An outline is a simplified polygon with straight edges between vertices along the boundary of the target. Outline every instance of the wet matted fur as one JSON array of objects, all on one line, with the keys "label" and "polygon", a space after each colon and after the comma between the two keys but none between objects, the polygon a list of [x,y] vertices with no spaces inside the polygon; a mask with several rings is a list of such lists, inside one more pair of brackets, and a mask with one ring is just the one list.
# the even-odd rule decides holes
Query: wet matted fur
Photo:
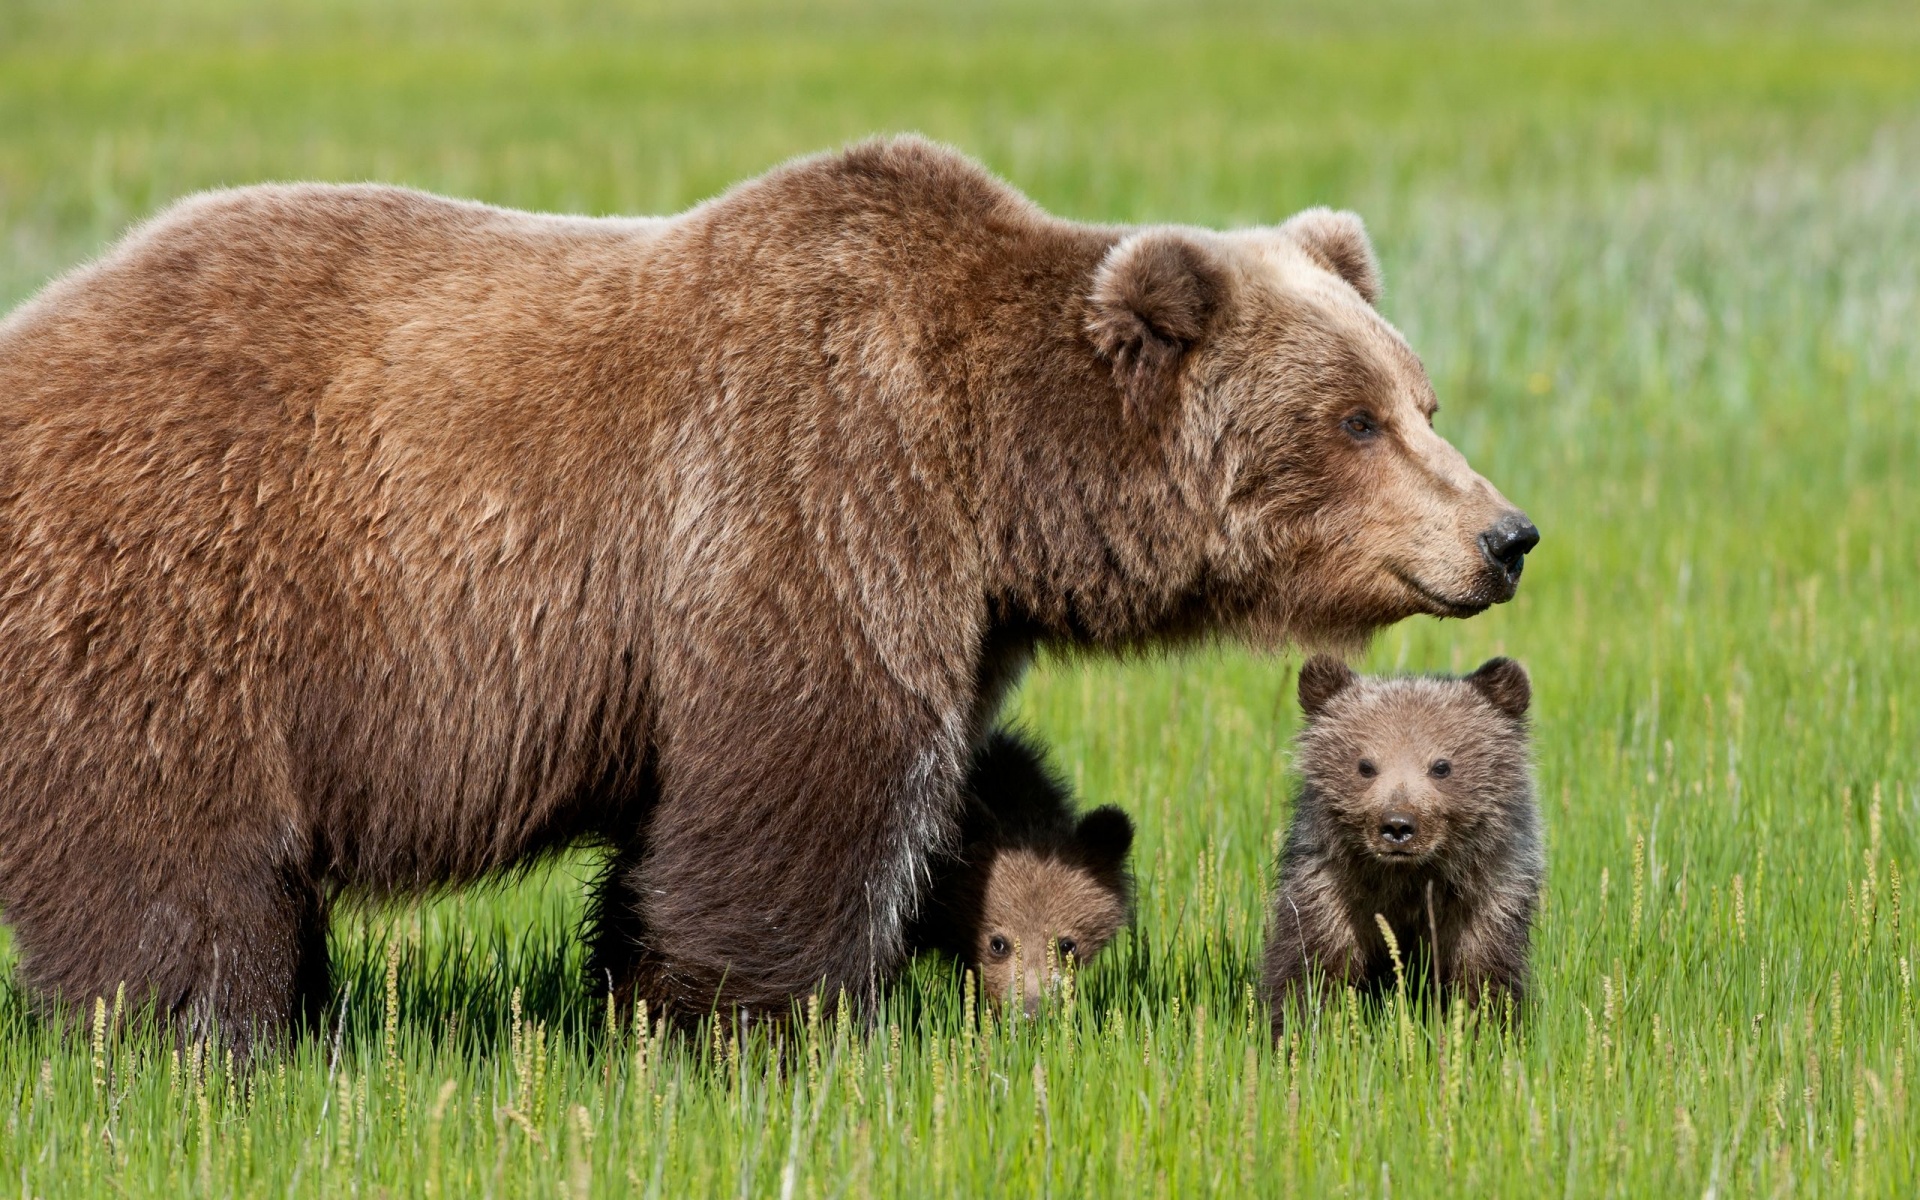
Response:
[{"label": "wet matted fur", "polygon": [[525,214],[381,186],[259,186],[186,199],[0,321],[0,900],[35,995],[80,1003],[121,983],[188,1021],[272,1034],[325,998],[327,904],[341,890],[400,895],[480,879],[590,837],[617,851],[597,906],[594,971],[663,1004],[778,1009],[809,988],[862,993],[897,969],[931,853],[951,843],[963,765],[1038,644],[1117,649],[1209,634],[1351,643],[1412,612],[1467,615],[1512,595],[1520,560],[1483,551],[1484,534],[1519,515],[1428,426],[1435,399],[1417,358],[1370,305],[1379,278],[1357,218],[1321,211],[1241,233],[1086,225],[1053,218],[962,155],[909,136],[788,164],[672,219],[583,219]]},{"label": "wet matted fur", "polygon": [[1298,687],[1306,724],[1298,739],[1296,761],[1303,777],[1269,920],[1264,980],[1277,1031],[1309,982],[1374,990],[1393,983],[1391,954],[1379,920],[1388,922],[1413,988],[1432,982],[1475,1003],[1489,992],[1524,999],[1531,923],[1543,878],[1544,860],[1529,761],[1527,716],[1531,692],[1525,669],[1510,659],[1495,658],[1467,677],[1362,678],[1333,657],[1317,656],[1303,667]]},{"label": "wet matted fur", "polygon": [[911,950],[940,950],[969,965],[996,1006],[1015,996],[1030,1013],[1056,985],[1067,960],[1086,966],[1132,917],[1133,880],[1127,864],[1134,830],[1125,813],[1113,805],[1076,813],[1069,788],[1047,762],[1039,744],[1003,728],[988,736],[973,756],[963,790],[958,851],[933,856],[930,887],[908,937]]}]

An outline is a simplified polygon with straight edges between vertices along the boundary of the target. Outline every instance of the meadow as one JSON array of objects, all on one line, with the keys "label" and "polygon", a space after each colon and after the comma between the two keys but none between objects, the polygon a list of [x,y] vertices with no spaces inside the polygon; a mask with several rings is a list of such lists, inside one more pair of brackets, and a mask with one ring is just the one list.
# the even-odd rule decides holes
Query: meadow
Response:
[{"label": "meadow", "polygon": [[1134,662],[1046,660],[1015,700],[1089,803],[1120,803],[1137,821],[1138,922],[1038,1020],[992,1017],[944,963],[920,962],[867,1014],[804,1006],[784,1051],[722,1025],[684,1039],[615,1015],[583,979],[575,935],[592,858],[566,857],[523,879],[404,907],[348,906],[337,926],[330,1030],[250,1073],[178,1046],[103,1006],[86,1036],[62,1037],[0,983],[0,1190],[22,1195],[708,1196],[1034,1195],[1913,1195],[1920,1186],[1920,1024],[1915,899],[1920,863],[1920,22],[1906,3],[1518,4],[1087,5],[831,3],[801,17],[768,3],[610,5],[298,0],[267,10],[235,0],[17,0],[0,6],[0,307],[9,307],[174,198],[200,188],[278,178],[381,179],[517,206],[595,213],[672,212],[785,158],[876,132],[916,129],[969,150],[1053,211],[1081,219],[1252,225],[1322,202],[1365,215],[1387,271],[1385,311],[1426,359],[1443,405],[1437,425],[1544,530],[1517,601],[1467,622],[1410,621],[1379,636],[1365,662],[1374,670],[1462,670],[1504,652],[1530,666],[1550,879],[1532,953],[1535,993],[1517,1028],[1438,1015],[1403,998],[1334,1004],[1276,1047],[1254,990],[1273,857],[1289,810],[1294,658],[1223,646]]}]

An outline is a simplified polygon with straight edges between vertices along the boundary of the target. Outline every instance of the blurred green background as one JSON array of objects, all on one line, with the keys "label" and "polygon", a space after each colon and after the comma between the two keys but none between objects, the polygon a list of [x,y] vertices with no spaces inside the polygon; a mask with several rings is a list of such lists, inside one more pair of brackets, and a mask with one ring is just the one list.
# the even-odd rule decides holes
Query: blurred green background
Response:
[{"label": "blurred green background", "polygon": [[1368,219],[1388,276],[1383,308],[1425,358],[1444,403],[1439,427],[1545,531],[1517,601],[1465,624],[1412,620],[1377,640],[1375,669],[1464,670],[1495,651],[1523,657],[1536,678],[1536,755],[1550,842],[1550,889],[1535,941],[1536,1000],[1518,1037],[1473,1036],[1420,1009],[1337,1009],[1276,1050],[1250,1000],[1272,857],[1288,808],[1292,662],[1222,647],[1167,660],[1045,663],[1017,700],[1090,803],[1122,803],[1141,824],[1139,925],[1083,977],[1075,1004],[1032,1025],[980,1024],[942,964],[921,963],[870,1020],[807,1030],[800,1055],[605,1034],[571,937],[590,858],[412,910],[348,909],[336,939],[339,1037],[306,1042],[267,1074],[231,1081],[150,1037],[63,1042],[12,992],[0,993],[0,1176],[31,1194],[218,1194],[1045,1194],[1911,1194],[1917,1181],[1912,917],[1920,780],[1920,15],[1909,3],[1018,4],[589,4],[0,1],[0,305],[10,305],[188,191],[272,179],[386,180],[509,205],[587,213],[671,213],[786,158],[875,133],[916,129],[969,151],[1054,212],[1086,220],[1267,224],[1311,203],[1355,208]]}]

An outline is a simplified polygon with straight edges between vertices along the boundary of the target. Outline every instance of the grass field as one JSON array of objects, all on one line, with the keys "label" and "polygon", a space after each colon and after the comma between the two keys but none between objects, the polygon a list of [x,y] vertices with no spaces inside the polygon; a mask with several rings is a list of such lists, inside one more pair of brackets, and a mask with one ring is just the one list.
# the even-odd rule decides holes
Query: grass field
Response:
[{"label": "grass field", "polygon": [[1051,209],[1077,218],[1252,224],[1325,202],[1365,213],[1388,271],[1386,310],[1425,356],[1444,404],[1439,426],[1545,530],[1518,601],[1467,623],[1407,622],[1376,641],[1374,668],[1459,669],[1505,651],[1532,668],[1550,883],[1532,954],[1537,993],[1517,1036],[1436,1021],[1418,1007],[1339,1005],[1277,1049],[1253,992],[1272,857],[1288,811],[1293,662],[1223,649],[1163,661],[1044,663],[1017,700],[1090,802],[1119,802],[1139,821],[1140,919],[1053,1014],[1014,1026],[977,1015],[942,964],[920,963],[869,1021],[819,1020],[784,1058],[724,1030],[686,1042],[618,1026],[579,977],[583,860],[414,909],[349,911],[336,932],[336,1032],[240,1078],[144,1037],[63,1040],[0,989],[0,1191],[23,1195],[1134,1195],[1912,1195],[1920,1185],[1920,1017],[1913,889],[1920,874],[1920,19],[1908,3],[1576,6],[1349,7],[942,5],[937,12],[843,0],[806,19],[748,3],[615,11],[570,0],[538,16],[517,5],[303,0],[266,16],[238,0],[151,4],[0,3],[0,305],[10,305],[183,192],[268,178],[386,179],[519,206],[598,212],[672,212],[787,156],[877,131],[916,128],[972,151]]}]

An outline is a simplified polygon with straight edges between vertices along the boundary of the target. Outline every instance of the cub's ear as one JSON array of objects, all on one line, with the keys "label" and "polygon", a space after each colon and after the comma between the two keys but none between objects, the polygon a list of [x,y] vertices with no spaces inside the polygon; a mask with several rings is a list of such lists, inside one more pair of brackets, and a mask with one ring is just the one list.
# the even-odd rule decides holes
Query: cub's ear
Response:
[{"label": "cub's ear", "polygon": [[1075,842],[1090,862],[1102,868],[1117,868],[1123,863],[1131,849],[1134,837],[1133,823],[1119,807],[1108,805],[1091,810],[1080,818],[1075,831]]},{"label": "cub's ear", "polygon": [[1488,661],[1466,678],[1467,682],[1483,695],[1495,708],[1510,718],[1517,720],[1527,715],[1531,700],[1531,688],[1528,674],[1520,663],[1505,657],[1496,657]]},{"label": "cub's ear", "polygon": [[1290,238],[1321,266],[1350,284],[1370,306],[1377,304],[1382,290],[1382,277],[1375,253],[1360,217],[1354,213],[1320,207],[1302,211],[1280,226],[1280,233]]},{"label": "cub's ear", "polygon": [[1221,302],[1225,289],[1223,268],[1212,252],[1185,234],[1169,230],[1149,230],[1129,236],[1114,246],[1095,273],[1086,330],[1097,352],[1109,361],[1130,418],[1148,415],[1163,407],[1175,387],[1178,365],[1185,351],[1205,333]]},{"label": "cub's ear", "polygon": [[1311,657],[1301,668],[1298,683],[1299,702],[1304,715],[1309,719],[1317,717],[1330,701],[1356,681],[1357,676],[1345,663],[1334,657],[1322,654]]}]

